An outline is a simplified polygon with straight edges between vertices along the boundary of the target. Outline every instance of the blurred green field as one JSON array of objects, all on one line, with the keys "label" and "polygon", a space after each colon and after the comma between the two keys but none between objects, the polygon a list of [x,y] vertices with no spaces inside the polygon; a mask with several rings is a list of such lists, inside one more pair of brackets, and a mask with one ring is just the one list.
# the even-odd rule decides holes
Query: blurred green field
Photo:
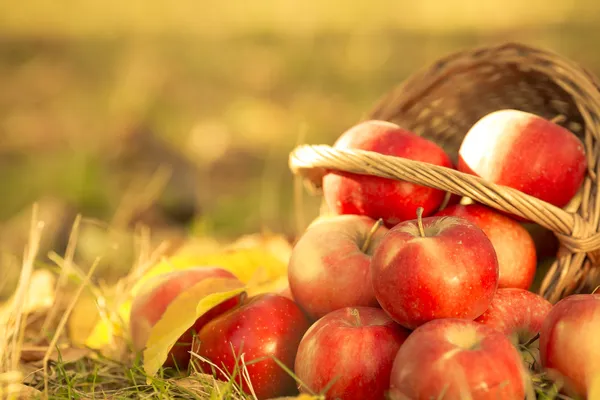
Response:
[{"label": "blurred green field", "polygon": [[[138,2],[69,2],[67,10],[47,1],[35,0],[26,7],[5,3],[0,6],[0,217],[0,247],[5,254],[21,255],[31,204],[36,200],[57,220],[54,231],[63,235],[47,245],[61,250],[75,213],[128,229],[141,221],[157,231],[206,234],[225,239],[265,229],[291,235],[298,233],[294,218],[293,179],[287,165],[287,156],[297,143],[330,143],[369,109],[381,95],[421,67],[450,52],[469,47],[512,40],[550,48],[582,63],[600,74],[600,54],[595,46],[600,35],[600,6],[592,1],[568,2],[493,2],[482,4],[465,0],[459,6],[428,0],[418,6],[408,2],[308,2],[284,4],[272,1],[233,6],[206,2],[154,3],[152,7]],[[304,195],[305,218],[315,217],[320,200]]]}]

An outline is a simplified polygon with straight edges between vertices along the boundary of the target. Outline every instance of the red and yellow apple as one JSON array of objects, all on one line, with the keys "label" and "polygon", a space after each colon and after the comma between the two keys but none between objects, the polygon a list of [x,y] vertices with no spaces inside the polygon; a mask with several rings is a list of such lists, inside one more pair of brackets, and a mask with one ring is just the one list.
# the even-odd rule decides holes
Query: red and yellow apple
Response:
[{"label": "red and yellow apple", "polygon": [[328,399],[362,400],[366,399],[383,400],[388,389],[392,364],[398,350],[410,332],[397,324],[380,308],[366,307],[348,307],[331,312],[315,322],[302,338],[295,361],[295,373],[304,386],[299,387],[301,392],[314,393],[321,393]]},{"label": "red and yellow apple", "polygon": [[561,381],[565,381],[567,391],[576,395],[586,397],[594,379],[598,380],[600,375],[600,294],[576,294],[565,297],[554,305],[543,322],[540,333],[540,353],[542,366],[548,371],[551,376]]},{"label": "red and yellow apple", "polygon": [[315,320],[337,309],[353,306],[378,306],[371,283],[371,259],[373,252],[388,230],[385,226],[376,226],[377,222],[366,216],[350,215],[336,215],[308,227],[293,248],[288,267],[288,277],[290,290],[294,299],[309,316]]},{"label": "red and yellow apple", "polygon": [[[263,293],[246,299],[240,304],[210,321],[201,329],[193,346],[193,352],[200,357],[193,357],[191,362],[200,371],[206,373],[214,373],[218,379],[227,380],[231,377],[248,394],[255,393],[258,399],[265,399],[288,395],[297,392],[295,380],[277,362],[283,363],[289,370],[293,368],[299,343],[310,325],[309,321],[295,302],[286,297],[277,294]],[[242,368],[246,369],[252,388],[244,376]]]},{"label": "red and yellow apple", "polygon": [[540,332],[543,321],[553,306],[550,302],[538,294],[525,290],[517,288],[499,288],[496,292],[488,309],[479,317],[475,321],[482,324],[490,326],[502,332],[507,335],[517,335],[520,343],[525,343]]},{"label": "red and yellow apple", "polygon": [[[425,216],[432,214],[440,207],[446,195],[444,191],[403,181],[340,171],[330,171],[323,178],[323,194],[329,209],[338,214],[349,214],[366,215],[376,220],[382,218],[387,226],[390,227],[400,222],[413,218],[418,207],[423,207]],[[395,124],[386,121],[370,120],[358,124],[343,133],[334,144],[333,148],[362,150],[424,162],[453,169],[452,161],[440,146],[435,143],[406,130]]]},{"label": "red and yellow apple", "polygon": [[539,349],[539,340],[535,340],[540,331],[543,321],[552,307],[550,302],[538,294],[520,288],[498,288],[489,308],[479,317],[474,321],[496,329],[508,336],[513,343],[518,349],[522,349],[522,357],[530,366],[538,369],[540,364]]},{"label": "red and yellow apple", "polygon": [[518,352],[508,338],[497,330],[470,320],[449,318],[429,321],[413,331],[400,348],[395,359],[391,370],[389,400],[418,400],[433,399],[456,400],[468,399],[477,400],[524,400],[526,392],[526,372]]},{"label": "red and yellow apple", "polygon": [[459,318],[474,319],[483,314],[490,304],[498,286],[498,260],[492,243],[482,230],[467,219],[449,216],[441,217],[437,216],[402,222],[391,229],[381,241],[373,256],[371,267],[373,285],[376,298],[383,309],[399,324],[409,329],[413,329],[433,319],[450,318]]},{"label": "red and yellow apple", "polygon": [[491,241],[497,254],[499,267],[499,288],[510,287],[528,289],[531,285],[535,276],[537,260],[535,244],[530,234],[519,222],[493,209],[480,204],[462,205],[458,204],[444,209],[434,215],[441,216],[453,216],[467,219],[481,228]]},{"label": "red and yellow apple", "polygon": [[[148,281],[140,290],[133,300],[130,313],[130,334],[134,349],[141,352],[145,347],[152,328],[160,319],[172,301],[184,291],[207,279],[220,278],[238,280],[234,274],[222,268],[208,266],[206,267],[195,267],[161,274]],[[176,368],[180,370],[186,370],[189,363],[193,338],[207,322],[238,304],[242,297],[236,296],[214,307],[202,316],[180,337],[171,350],[163,366]],[[240,287],[244,284],[240,282]]]},{"label": "red and yellow apple", "polygon": [[490,182],[510,187],[562,208],[573,198],[579,189],[586,174],[587,164],[584,144],[575,134],[557,124],[534,114],[512,109],[505,109],[490,113],[476,122],[466,134],[460,147],[458,167],[460,171],[476,175]]}]

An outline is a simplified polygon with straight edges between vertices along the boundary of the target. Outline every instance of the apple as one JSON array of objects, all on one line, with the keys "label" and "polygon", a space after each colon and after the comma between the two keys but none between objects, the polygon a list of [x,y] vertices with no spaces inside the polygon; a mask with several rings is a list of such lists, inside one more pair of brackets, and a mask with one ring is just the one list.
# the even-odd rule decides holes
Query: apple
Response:
[{"label": "apple", "polygon": [[525,290],[517,288],[499,288],[496,292],[488,309],[479,317],[475,321],[482,324],[490,326],[502,332],[507,335],[513,335],[518,334],[520,343],[525,343],[539,333],[543,322],[546,316],[552,307],[550,302],[538,294]]},{"label": "apple", "polygon": [[290,290],[294,299],[311,318],[315,320],[337,309],[353,306],[378,306],[371,282],[371,258],[374,250],[388,231],[386,227],[366,216],[352,215],[336,215],[308,227],[293,248],[288,265],[288,277]]},{"label": "apple", "polygon": [[[129,329],[134,349],[139,352],[144,349],[149,338],[152,327],[158,322],[172,301],[184,291],[207,279],[216,278],[234,279],[242,285],[233,273],[218,267],[206,266],[208,267],[195,267],[166,273],[156,276],[141,287],[140,291],[134,298],[131,305]],[[187,369],[189,362],[194,335],[210,320],[238,304],[241,296],[236,296],[217,305],[203,315],[180,337],[171,350],[163,367],[172,367],[182,370]]]},{"label": "apple", "polygon": [[303,383],[300,387],[301,392],[323,394],[327,399],[364,400],[362,399],[383,400],[388,389],[392,364],[398,350],[411,332],[396,324],[381,308],[367,307],[348,307],[331,312],[321,318],[311,326],[302,339],[299,346],[294,369],[299,381]]},{"label": "apple", "polygon": [[508,336],[516,347],[524,346],[522,357],[532,367],[539,367],[539,342],[536,338],[540,331],[543,321],[552,307],[550,302],[538,294],[520,288],[499,288],[492,300],[490,307],[479,317],[474,321],[496,329]]},{"label": "apple", "polygon": [[462,399],[485,400],[489,399],[520,400],[525,398],[526,372],[518,352],[507,337],[496,329],[465,319],[447,318],[428,322],[415,329],[402,345],[395,358],[391,372],[389,396],[391,400],[443,399],[448,400]]},{"label": "apple", "polygon": [[288,298],[291,300],[295,301],[288,284],[288,286],[287,286],[275,294],[278,294]]},{"label": "apple", "polygon": [[535,276],[537,261],[535,244],[531,236],[525,228],[518,222],[501,213],[483,205],[474,203],[467,205],[454,205],[444,209],[434,215],[441,216],[453,216],[467,219],[481,228],[491,241],[497,254],[499,267],[499,288],[510,287],[528,289],[531,285]]},{"label": "apple", "polygon": [[504,109],[487,114],[473,125],[464,138],[459,151],[458,170],[464,172],[476,175],[490,182],[510,187],[559,207],[564,207],[575,196],[585,177],[587,166],[584,144],[575,134],[553,122],[531,113],[512,109]]},{"label": "apple", "polygon": [[[432,214],[439,208],[446,196],[445,191],[398,180],[341,171],[330,171],[323,177],[323,196],[330,210],[337,214],[350,214],[365,215],[375,219],[382,218],[389,228],[400,222],[413,218],[418,207],[423,207],[425,216]],[[374,120],[369,120],[358,124],[343,133],[334,144],[335,149],[357,149],[424,162],[453,169],[452,161],[442,148],[435,143],[417,135],[390,122]]]},{"label": "apple", "polygon": [[[206,359],[219,368],[213,371],[219,380],[229,380],[236,370],[240,371],[243,365],[239,357],[243,354],[245,366],[252,388],[258,399],[264,399],[287,395],[297,391],[294,378],[277,364],[277,360],[290,369],[293,368],[299,343],[310,325],[307,318],[295,302],[286,297],[271,293],[265,293],[246,298],[241,304],[207,323],[201,330],[193,346],[193,352],[199,356],[192,359],[193,365],[205,373],[210,373],[213,369]],[[242,373],[238,371],[234,379],[247,395],[253,393]]]},{"label": "apple", "polygon": [[377,300],[383,309],[399,324],[411,330],[430,320],[444,318],[459,318],[474,319],[480,316],[488,308],[497,289],[499,276],[498,260],[492,242],[478,226],[466,219],[452,216],[437,216],[422,218],[419,208],[417,220],[405,221],[392,228],[381,241],[373,256],[371,265],[373,286]]},{"label": "apple", "polygon": [[600,374],[600,294],[575,294],[566,297],[556,303],[545,318],[540,331],[540,353],[542,366],[548,371],[551,376],[565,382],[567,391],[580,396],[586,397],[592,383]]}]

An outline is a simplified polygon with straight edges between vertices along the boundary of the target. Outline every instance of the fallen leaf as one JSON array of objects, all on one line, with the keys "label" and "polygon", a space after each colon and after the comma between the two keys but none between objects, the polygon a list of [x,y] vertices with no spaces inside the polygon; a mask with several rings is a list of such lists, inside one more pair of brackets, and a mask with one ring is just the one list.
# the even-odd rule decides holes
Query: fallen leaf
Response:
[{"label": "fallen leaf", "polygon": [[257,284],[265,283],[270,280],[274,280],[287,273],[287,263],[282,261],[267,250],[259,248],[246,248],[236,249],[230,248],[217,253],[208,254],[196,256],[192,255],[176,255],[159,263],[150,269],[138,282],[134,288],[134,294],[149,280],[159,275],[169,272],[196,267],[207,266],[218,266],[231,272],[239,279],[243,282]]},{"label": "fallen leaf", "polygon": [[288,240],[281,235],[266,233],[258,233],[254,234],[243,235],[226,248],[233,249],[261,249],[265,250],[287,265],[291,256],[292,246]]},{"label": "fallen leaf", "polygon": [[150,377],[155,375],[167,359],[169,351],[185,331],[192,327],[195,321],[208,311],[217,305],[244,292],[247,287],[241,286],[238,280],[225,278],[211,278],[202,281],[183,292],[174,299],[167,308],[159,321],[152,327],[146,347],[143,353],[143,366],[145,371]]},{"label": "fallen leaf", "polygon": [[97,308],[96,299],[92,293],[82,293],[74,307],[69,318],[67,326],[67,331],[69,339],[76,345],[84,345],[100,319],[100,316]]},{"label": "fallen leaf", "polygon": [[[27,400],[40,399],[43,393],[39,390],[33,387],[18,383],[8,385],[7,390],[8,393],[6,398],[10,399],[11,398],[21,400]],[[0,395],[2,394],[2,390],[0,388]],[[5,397],[0,396],[1,399]]]},{"label": "fallen leaf", "polygon": [[587,396],[588,399],[600,399],[600,373],[596,373],[591,379],[591,380],[588,391]]},{"label": "fallen leaf", "polygon": [[[142,290],[146,290],[153,280],[160,279],[160,275],[174,271],[204,266],[217,266],[232,272],[239,280],[246,284],[249,296],[267,292],[281,292],[287,285],[287,267],[292,248],[285,238],[277,235],[255,234],[244,236],[225,247],[219,247],[216,242],[206,239],[193,239],[172,256],[163,260],[152,267],[137,281],[130,294],[130,299],[115,307],[120,323],[115,322],[108,319],[100,319],[96,311],[90,311],[94,317],[94,325],[91,329],[86,325],[85,330],[79,330],[74,325],[70,330],[78,338],[77,342],[95,349],[101,349],[112,343],[116,336],[120,337],[127,336],[127,332],[132,299]],[[81,312],[86,313],[85,307],[81,306]],[[88,315],[87,320],[93,319]]]},{"label": "fallen leaf", "polygon": [[69,318],[67,327],[69,338],[74,346],[83,346],[98,350],[102,350],[124,340],[127,334],[127,323],[131,306],[131,301],[122,302],[121,304],[116,304],[113,297],[115,293],[105,292],[101,301],[103,313],[100,312],[96,297],[92,293],[82,294],[72,312]]},{"label": "fallen leaf", "polygon": [[17,383],[23,380],[23,375],[21,371],[17,371],[13,370],[9,371],[0,373],[0,387],[6,384]]},{"label": "fallen leaf", "polygon": [[222,244],[215,239],[210,237],[205,236],[196,237],[188,238],[185,243],[180,246],[175,253],[182,256],[189,255],[193,255],[197,256],[199,255],[215,253],[219,252],[222,248]]},{"label": "fallen leaf", "polygon": [[32,387],[23,384],[23,375],[21,371],[7,371],[9,372],[0,373],[0,399],[12,399],[27,400],[40,398],[40,391]]},{"label": "fallen leaf", "polygon": [[[55,288],[56,276],[51,272],[44,269],[38,269],[32,272],[23,308],[23,312],[30,314],[37,311],[43,311],[48,309],[54,304],[55,296]],[[15,293],[11,298],[0,305],[0,325],[12,310],[15,302]]]},{"label": "fallen leaf", "polygon": [[32,313],[36,311],[41,311],[46,310],[54,304],[55,296],[55,290],[56,276],[50,271],[43,269],[37,269],[32,274],[28,292],[24,307],[24,311],[28,313]]},{"label": "fallen leaf", "polygon": [[285,274],[276,279],[272,280],[267,280],[262,283],[256,284],[248,283],[248,295],[249,297],[264,293],[274,293],[281,294],[285,290],[289,288],[289,283],[287,274]]},{"label": "fallen leaf", "polygon": [[120,305],[117,310],[117,315],[113,317],[121,320],[116,321],[106,318],[101,318],[93,328],[91,332],[85,341],[85,345],[90,348],[99,350],[108,345],[115,344],[115,340],[124,338],[127,334],[126,328],[123,324],[127,325],[129,320],[131,307],[131,302],[127,301]]},{"label": "fallen leaf", "polygon": [[[73,363],[85,357],[91,353],[91,350],[86,348],[70,347],[63,347],[58,349],[54,348],[49,355],[49,361],[67,363]],[[48,346],[24,346],[21,350],[21,361],[27,363],[31,363],[43,360],[48,350]]]}]

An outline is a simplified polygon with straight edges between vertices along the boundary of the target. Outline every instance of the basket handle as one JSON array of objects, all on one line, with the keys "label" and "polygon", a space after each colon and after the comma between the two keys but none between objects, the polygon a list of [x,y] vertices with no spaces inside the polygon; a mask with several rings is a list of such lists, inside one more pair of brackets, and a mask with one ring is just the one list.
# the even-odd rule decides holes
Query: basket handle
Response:
[{"label": "basket handle", "polygon": [[600,234],[577,213],[572,213],[510,187],[491,183],[478,177],[449,168],[395,156],[384,155],[376,152],[354,149],[340,149],[325,145],[300,145],[291,152],[289,158],[289,166],[293,174],[300,176],[315,189],[321,189],[323,175],[329,170],[338,170],[360,174],[407,181],[412,183],[443,190],[458,195],[468,197],[487,206],[523,217],[553,231],[565,247],[573,253],[593,253],[600,249]]}]

